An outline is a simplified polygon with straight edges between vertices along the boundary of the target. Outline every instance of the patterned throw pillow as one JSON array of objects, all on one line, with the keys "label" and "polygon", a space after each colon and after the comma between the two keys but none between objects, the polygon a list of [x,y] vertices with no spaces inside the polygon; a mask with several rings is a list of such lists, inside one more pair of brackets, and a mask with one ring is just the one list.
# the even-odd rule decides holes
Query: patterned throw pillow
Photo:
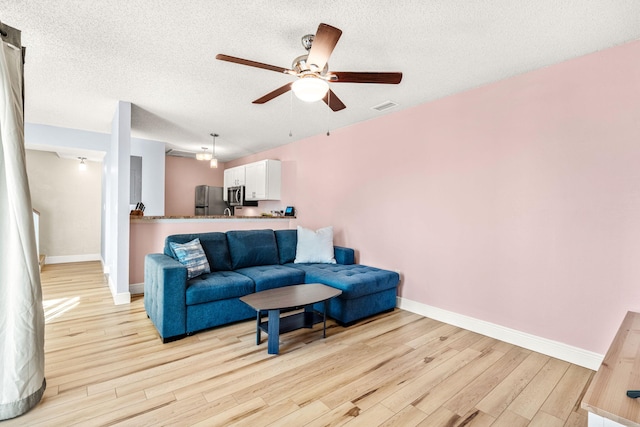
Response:
[{"label": "patterned throw pillow", "polygon": [[196,277],[202,274],[210,272],[210,267],[208,261],[198,238],[197,238],[189,242],[182,244],[171,242],[169,244],[176,255],[179,262],[186,266],[188,271],[188,279]]}]

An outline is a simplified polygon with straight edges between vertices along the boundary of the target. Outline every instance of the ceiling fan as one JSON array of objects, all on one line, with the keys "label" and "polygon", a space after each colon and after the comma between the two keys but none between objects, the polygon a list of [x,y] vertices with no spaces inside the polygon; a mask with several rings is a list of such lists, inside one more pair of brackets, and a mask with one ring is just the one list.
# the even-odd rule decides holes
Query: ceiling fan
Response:
[{"label": "ceiling fan", "polygon": [[276,66],[222,54],[216,55],[216,59],[283,73],[298,77],[295,81],[290,82],[255,100],[253,104],[263,104],[290,90],[301,100],[309,102],[314,102],[322,99],[334,112],[346,108],[345,104],[341,101],[329,87],[329,83],[359,83],[398,84],[402,79],[402,72],[330,72],[328,68],[328,60],[343,32],[339,29],[321,22],[315,35],[311,34],[305,35],[302,39],[302,43],[308,53],[295,58],[290,69]]}]

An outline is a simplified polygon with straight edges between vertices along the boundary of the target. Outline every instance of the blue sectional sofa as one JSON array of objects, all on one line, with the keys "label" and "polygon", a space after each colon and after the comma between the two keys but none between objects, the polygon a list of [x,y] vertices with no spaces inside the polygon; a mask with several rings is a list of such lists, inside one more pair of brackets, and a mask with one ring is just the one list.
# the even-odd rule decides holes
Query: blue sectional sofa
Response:
[{"label": "blue sectional sofa", "polygon": [[[342,324],[348,325],[368,316],[395,309],[399,275],[395,272],[362,265],[354,264],[354,249],[334,246],[335,264],[295,263],[297,242],[297,230],[264,230],[236,231],[173,235],[166,237],[163,254],[148,254],[145,258],[144,303],[146,312],[158,331],[163,342],[168,342],[201,330],[255,317],[255,311],[238,299],[247,294],[277,287],[309,283],[322,283],[342,290],[342,295],[330,301],[327,314]],[[212,271],[191,279],[187,279],[187,268],[178,261],[170,242],[184,244],[198,237]]]}]

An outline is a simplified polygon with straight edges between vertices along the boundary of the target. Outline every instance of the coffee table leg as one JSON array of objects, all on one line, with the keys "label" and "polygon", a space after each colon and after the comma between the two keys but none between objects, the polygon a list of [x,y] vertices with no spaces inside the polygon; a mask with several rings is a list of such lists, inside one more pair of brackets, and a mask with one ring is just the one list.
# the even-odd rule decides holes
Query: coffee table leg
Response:
[{"label": "coffee table leg", "polygon": [[257,324],[256,335],[256,345],[259,345],[261,342],[261,330],[260,326],[261,320],[261,311],[259,310],[257,310],[257,319],[256,326]]},{"label": "coffee table leg", "polygon": [[323,338],[326,338],[326,316],[328,301],[324,301],[323,306]]},{"label": "coffee table leg", "polygon": [[280,310],[268,310],[268,354],[279,354],[279,334],[280,314]]}]

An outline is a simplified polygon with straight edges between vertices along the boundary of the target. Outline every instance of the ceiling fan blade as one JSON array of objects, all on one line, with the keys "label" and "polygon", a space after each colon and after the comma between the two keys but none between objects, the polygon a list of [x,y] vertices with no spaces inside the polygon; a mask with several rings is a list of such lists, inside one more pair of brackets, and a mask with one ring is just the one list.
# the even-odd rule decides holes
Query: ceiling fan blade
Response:
[{"label": "ceiling fan blade", "polygon": [[397,84],[401,82],[402,78],[402,72],[331,72],[331,74],[335,75],[336,79],[331,79],[330,82],[335,83],[366,83],[389,84]]},{"label": "ceiling fan blade", "polygon": [[271,65],[249,60],[222,54],[216,55],[216,59],[220,60],[254,67],[278,72],[283,73],[290,73],[291,70],[281,67]]},{"label": "ceiling fan blade", "polygon": [[260,98],[259,98],[252,102],[255,104],[263,104],[280,95],[284,93],[285,93],[291,89],[292,82],[290,82],[281,87],[276,89]]},{"label": "ceiling fan blade", "polygon": [[340,29],[321,23],[319,26],[312,43],[312,45],[307,58],[307,64],[317,66],[317,70],[312,69],[312,71],[319,71],[323,69],[335,47],[342,33]]},{"label": "ceiling fan blade", "polygon": [[346,106],[335,94],[332,90],[329,90],[323,99],[324,102],[335,112],[335,111],[339,111],[346,108]]}]

